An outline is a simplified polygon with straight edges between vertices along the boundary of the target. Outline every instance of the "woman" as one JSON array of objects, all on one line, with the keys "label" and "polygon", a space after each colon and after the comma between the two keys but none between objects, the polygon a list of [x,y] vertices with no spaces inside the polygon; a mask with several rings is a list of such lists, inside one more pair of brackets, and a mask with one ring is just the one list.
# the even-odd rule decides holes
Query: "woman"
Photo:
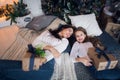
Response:
[{"label": "woman", "polygon": [[61,25],[58,29],[54,30],[50,30],[52,29],[48,30],[45,31],[33,41],[32,45],[35,47],[38,45],[42,45],[42,47],[45,51],[45,57],[41,62],[41,64],[45,62],[47,62],[54,58],[55,58],[55,60],[59,65],[61,60],[60,59],[60,55],[67,47],[69,42],[68,42],[67,38],[68,38],[73,34],[74,28],[73,26],[69,25]]},{"label": "woman", "polygon": [[74,62],[80,62],[84,64],[86,66],[91,66],[91,64],[92,66],[91,61],[87,54],[88,48],[93,47],[92,43],[90,42],[89,41],[86,30],[84,28],[80,27],[78,27],[75,31],[75,35],[76,41],[73,45],[70,55],[70,56]]}]

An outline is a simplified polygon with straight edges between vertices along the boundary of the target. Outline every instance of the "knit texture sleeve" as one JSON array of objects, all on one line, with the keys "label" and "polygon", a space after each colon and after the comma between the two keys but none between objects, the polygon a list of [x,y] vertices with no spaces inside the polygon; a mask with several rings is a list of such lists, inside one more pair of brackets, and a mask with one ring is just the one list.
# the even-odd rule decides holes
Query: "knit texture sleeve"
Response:
[{"label": "knit texture sleeve", "polygon": [[75,58],[77,58],[78,53],[79,55],[78,49],[79,51],[79,43],[77,42],[75,42],[72,47],[70,54],[70,56],[73,62],[76,62]]}]

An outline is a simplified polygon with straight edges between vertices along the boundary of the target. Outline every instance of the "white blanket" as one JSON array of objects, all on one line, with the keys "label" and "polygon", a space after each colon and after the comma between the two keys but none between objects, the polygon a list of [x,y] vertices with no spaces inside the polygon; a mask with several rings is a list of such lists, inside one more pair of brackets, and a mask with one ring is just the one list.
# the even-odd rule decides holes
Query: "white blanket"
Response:
[{"label": "white blanket", "polygon": [[77,80],[76,75],[74,68],[74,64],[71,60],[68,53],[64,53],[60,56],[62,57],[61,61],[61,65],[59,65],[55,64],[55,67],[54,72],[52,76],[51,80]]}]

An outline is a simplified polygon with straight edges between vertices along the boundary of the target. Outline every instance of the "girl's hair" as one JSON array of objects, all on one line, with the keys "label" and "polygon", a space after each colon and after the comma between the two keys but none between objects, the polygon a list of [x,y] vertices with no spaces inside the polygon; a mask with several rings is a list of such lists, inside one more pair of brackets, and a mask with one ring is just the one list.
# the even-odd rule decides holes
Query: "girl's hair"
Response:
[{"label": "girl's hair", "polygon": [[74,26],[65,24],[66,25],[60,24],[58,28],[54,30],[50,29],[49,30],[50,33],[55,37],[59,39],[61,39],[61,38],[58,33],[64,29],[71,28],[72,28],[74,32],[75,28]]},{"label": "girl's hair", "polygon": [[88,42],[89,40],[89,36],[88,38],[87,32],[83,27],[80,27],[76,28],[76,29],[74,33],[76,33],[78,31],[82,31],[86,36],[84,41],[82,42]]}]

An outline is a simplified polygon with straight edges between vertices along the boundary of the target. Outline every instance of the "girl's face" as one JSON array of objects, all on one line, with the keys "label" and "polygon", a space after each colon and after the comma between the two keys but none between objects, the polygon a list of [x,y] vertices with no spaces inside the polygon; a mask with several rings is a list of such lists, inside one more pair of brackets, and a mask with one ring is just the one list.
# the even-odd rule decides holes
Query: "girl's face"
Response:
[{"label": "girl's face", "polygon": [[77,41],[80,43],[84,42],[85,38],[86,38],[86,34],[83,34],[85,33],[81,31],[77,31],[76,33],[75,31],[75,36]]},{"label": "girl's face", "polygon": [[71,28],[67,28],[63,29],[60,33],[60,36],[64,38],[69,38],[73,33],[73,29]]}]

